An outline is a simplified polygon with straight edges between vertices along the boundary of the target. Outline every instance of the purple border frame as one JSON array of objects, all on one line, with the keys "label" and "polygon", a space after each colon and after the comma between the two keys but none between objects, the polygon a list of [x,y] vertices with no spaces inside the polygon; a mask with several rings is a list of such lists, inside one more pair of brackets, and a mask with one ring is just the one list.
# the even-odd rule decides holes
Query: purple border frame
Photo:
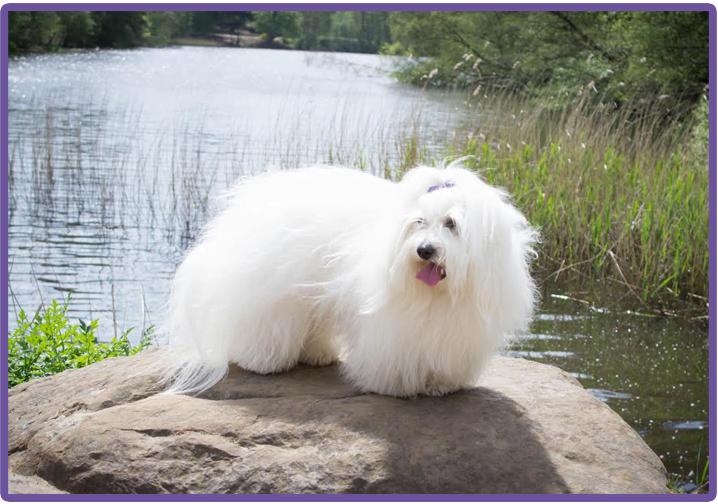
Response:
[{"label": "purple border frame", "polygon": [[[709,467],[710,493],[701,495],[657,495],[653,494],[573,495],[538,494],[507,495],[485,494],[434,494],[366,495],[358,494],[288,495],[245,494],[234,495],[197,494],[193,495],[58,494],[8,494],[8,431],[7,346],[4,342],[8,331],[8,111],[8,11],[73,11],[88,10],[111,11],[226,11],[230,10],[357,11],[499,11],[503,10],[524,11],[709,11],[709,103],[710,109],[709,132],[709,221],[710,257],[715,265],[716,224],[716,7],[711,4],[636,4],[602,3],[573,5],[569,4],[374,4],[358,3],[334,4],[292,4],[286,3],[264,4],[251,3],[237,4],[160,4],[156,3],[106,4],[86,4],[10,3],[0,8],[0,32],[4,34],[1,39],[0,66],[2,89],[0,100],[2,155],[0,159],[2,211],[0,225],[2,232],[0,239],[3,264],[0,275],[6,290],[0,301],[0,317],[3,343],[0,347],[0,372],[2,376],[0,411],[2,425],[0,450],[4,468],[0,470],[0,493],[3,500],[14,502],[80,502],[84,501],[137,502],[257,501],[264,502],[291,501],[299,502],[314,501],[393,501],[398,502],[413,501],[426,502],[439,501],[462,502],[482,501],[503,502],[527,501],[594,502],[617,501],[648,502],[672,502],[676,501],[707,502],[716,499],[716,463]],[[709,276],[709,454],[715,454],[716,448],[716,270],[712,267]]]}]

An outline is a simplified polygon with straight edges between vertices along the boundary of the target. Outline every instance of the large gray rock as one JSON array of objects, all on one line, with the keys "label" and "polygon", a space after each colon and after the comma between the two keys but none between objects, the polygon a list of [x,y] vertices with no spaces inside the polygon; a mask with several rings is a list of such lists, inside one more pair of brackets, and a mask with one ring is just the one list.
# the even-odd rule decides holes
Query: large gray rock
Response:
[{"label": "large gray rock", "polygon": [[402,493],[667,493],[666,472],[661,462],[633,429],[609,408],[588,394],[575,379],[556,368],[520,359],[497,357],[477,388],[438,398],[401,399],[358,393],[341,380],[336,366],[321,368],[300,367],[283,374],[260,376],[234,368],[226,379],[199,397],[159,394],[152,364],[162,350],[157,348],[131,358],[111,359],[85,368],[34,381],[12,388],[9,400],[9,465],[16,482],[22,476],[41,478],[59,491],[91,493],[243,493],[247,492],[302,493],[388,492]]}]

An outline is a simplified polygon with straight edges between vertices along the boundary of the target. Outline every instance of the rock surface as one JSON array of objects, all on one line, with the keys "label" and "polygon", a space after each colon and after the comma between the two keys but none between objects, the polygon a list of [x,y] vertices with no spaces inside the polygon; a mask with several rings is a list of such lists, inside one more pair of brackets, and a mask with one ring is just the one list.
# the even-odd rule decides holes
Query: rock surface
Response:
[{"label": "rock surface", "polygon": [[9,477],[9,483],[10,493],[19,494],[48,494],[67,493],[56,488],[47,483],[46,481],[36,476],[24,476],[10,472]]},{"label": "rock surface", "polygon": [[586,392],[574,378],[556,368],[520,359],[498,357],[475,389],[437,398],[400,399],[358,393],[341,380],[336,366],[321,368],[300,367],[283,374],[259,376],[234,368],[226,379],[199,397],[159,394],[152,364],[163,349],[152,349],[134,357],[112,359],[17,386],[9,394],[10,493],[20,493],[29,487],[76,493],[574,493],[667,493],[666,472],[658,457],[620,416]]}]

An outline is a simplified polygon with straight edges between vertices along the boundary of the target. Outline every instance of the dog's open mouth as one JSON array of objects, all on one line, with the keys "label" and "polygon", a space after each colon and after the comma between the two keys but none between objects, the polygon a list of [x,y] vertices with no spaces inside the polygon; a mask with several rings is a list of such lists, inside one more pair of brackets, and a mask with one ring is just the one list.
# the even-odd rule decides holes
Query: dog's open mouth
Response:
[{"label": "dog's open mouth", "polygon": [[424,268],[423,268],[417,273],[416,278],[431,287],[436,285],[447,276],[443,266],[429,261]]}]

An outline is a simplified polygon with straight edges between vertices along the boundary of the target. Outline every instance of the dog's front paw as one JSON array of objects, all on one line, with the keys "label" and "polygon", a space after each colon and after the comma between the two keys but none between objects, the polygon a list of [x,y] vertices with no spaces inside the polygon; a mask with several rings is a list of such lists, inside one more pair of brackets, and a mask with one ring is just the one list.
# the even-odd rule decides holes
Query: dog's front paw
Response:
[{"label": "dog's front paw", "polygon": [[321,355],[313,354],[308,355],[303,352],[300,356],[298,361],[299,363],[317,367],[327,366],[330,365],[338,360],[338,357],[332,354],[325,354]]},{"label": "dog's front paw", "polygon": [[424,388],[423,394],[428,396],[437,397],[449,394],[457,391],[461,389],[461,386],[444,379],[432,373],[427,376],[425,390]]},{"label": "dog's front paw", "polygon": [[328,344],[320,345],[315,343],[313,344],[305,345],[300,354],[298,362],[307,365],[320,367],[330,365],[338,360],[338,353],[332,344]]}]

